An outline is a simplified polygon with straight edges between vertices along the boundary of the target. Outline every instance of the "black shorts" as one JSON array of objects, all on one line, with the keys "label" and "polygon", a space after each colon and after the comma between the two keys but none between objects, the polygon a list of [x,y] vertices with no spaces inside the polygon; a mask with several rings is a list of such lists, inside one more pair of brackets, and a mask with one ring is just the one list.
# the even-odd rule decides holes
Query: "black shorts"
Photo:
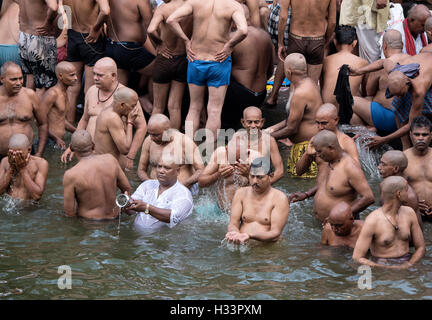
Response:
[{"label": "black shorts", "polygon": [[142,44],[135,42],[119,42],[113,41],[108,38],[106,42],[106,55],[111,58],[116,62],[118,68],[129,71],[137,71],[142,69],[149,65],[155,58],[155,56],[142,47]]},{"label": "black shorts", "polygon": [[188,61],[185,55],[181,55],[175,56],[174,55],[172,59],[168,59],[159,54],[155,60],[154,64],[153,75],[153,82],[158,83],[164,84],[169,83],[173,80],[184,83],[188,82],[187,81],[187,75]]},{"label": "black shorts", "polygon": [[241,84],[237,82],[231,78],[231,80],[227,90],[223,106],[221,119],[222,123],[222,128],[227,129],[232,128],[236,130],[241,127],[240,119],[242,118],[244,109],[250,106],[260,107],[263,103],[267,94],[266,90],[258,93],[252,91],[247,88]]},{"label": "black shorts", "polygon": [[291,32],[288,39],[287,54],[295,53],[299,53],[303,54],[306,60],[307,64],[312,65],[319,65],[323,63],[324,53],[324,49],[325,41],[324,37],[302,37],[294,35]]},{"label": "black shorts", "polygon": [[82,33],[69,29],[68,32],[67,58],[66,61],[71,62],[78,62],[82,61],[86,65],[91,67],[94,66],[97,61],[105,56],[105,42],[102,36],[99,37],[96,43],[89,44],[85,43],[84,39],[88,36],[88,33]]}]

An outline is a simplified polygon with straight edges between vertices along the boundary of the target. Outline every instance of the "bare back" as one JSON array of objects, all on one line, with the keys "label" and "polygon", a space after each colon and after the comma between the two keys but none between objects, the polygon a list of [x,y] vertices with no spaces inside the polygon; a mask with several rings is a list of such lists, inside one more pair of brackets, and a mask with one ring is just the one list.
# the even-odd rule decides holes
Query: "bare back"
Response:
[{"label": "bare back", "polygon": [[229,33],[232,23],[232,15],[237,10],[243,10],[240,4],[233,0],[210,0],[206,1],[198,0],[191,0],[190,3],[193,9],[193,20],[192,49],[196,54],[198,60],[214,60],[215,54],[221,50],[229,38]]},{"label": "bare back", "polygon": [[329,12],[329,8],[331,0],[291,0],[291,7],[292,13],[290,25],[290,32],[296,35],[304,37],[317,37],[322,36],[326,33],[327,25],[327,19]]},{"label": "bare back", "polygon": [[84,218],[100,220],[103,219],[112,219],[118,216],[118,209],[115,203],[118,179],[121,169],[116,159],[112,156],[108,154],[102,155],[92,155],[82,160],[76,165],[65,173],[65,178],[73,189],[78,206],[77,211],[77,215]]},{"label": "bare back", "polygon": [[4,13],[0,18],[0,44],[11,44],[9,45],[17,44],[19,29],[18,17],[19,15],[19,6],[15,3],[11,3]]},{"label": "bare back", "polygon": [[31,34],[36,34],[35,29],[40,26],[43,25],[47,16],[47,12],[48,8],[44,0],[20,0],[19,21],[20,27],[20,31]]},{"label": "bare back", "polygon": [[264,30],[249,26],[247,37],[235,47],[232,56],[233,61],[232,68],[232,77],[238,82],[247,88],[255,92],[261,92],[266,89],[267,79],[267,75],[269,68],[273,66],[273,45],[270,36]]},{"label": "bare back", "polygon": [[96,22],[99,11],[99,7],[98,3],[94,0],[63,0],[65,7],[66,5],[71,8],[72,14],[71,21],[72,19],[72,29],[75,31],[85,33],[89,33],[91,27]]},{"label": "bare back", "polygon": [[144,14],[151,18],[151,8],[148,0],[110,0],[109,2],[111,10],[110,16],[107,23],[108,29],[108,36],[115,41],[127,41],[143,43],[146,41],[147,33],[143,22],[144,18]]}]

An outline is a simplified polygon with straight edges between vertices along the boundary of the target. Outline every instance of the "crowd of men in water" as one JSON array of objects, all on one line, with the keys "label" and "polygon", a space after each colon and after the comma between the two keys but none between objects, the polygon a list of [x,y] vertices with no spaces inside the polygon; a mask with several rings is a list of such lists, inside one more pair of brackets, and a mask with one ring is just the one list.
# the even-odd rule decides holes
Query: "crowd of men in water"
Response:
[{"label": "crowd of men in water", "polygon": [[[64,214],[95,220],[117,219],[122,213],[136,214],[134,225],[143,230],[166,226],[173,227],[193,213],[193,197],[203,188],[215,186],[217,193],[214,210],[231,215],[225,239],[238,245],[251,241],[278,242],[288,219],[290,204],[313,197],[313,216],[322,223],[322,245],[353,247],[353,259],[361,264],[400,269],[411,267],[426,254],[423,225],[432,215],[432,152],[429,146],[432,138],[432,43],[432,16],[426,3],[380,0],[278,0],[271,1],[253,0],[4,0],[0,2],[0,194],[7,193],[13,198],[38,201],[44,194],[49,167],[43,151],[48,148],[62,149],[61,162],[68,163],[75,158],[78,162],[63,174]],[[377,169],[381,175],[379,207],[360,221],[360,214],[376,201],[362,168],[354,139],[340,130],[341,123],[365,127],[375,134],[367,145],[371,150],[389,142],[396,148],[383,154]],[[266,128],[262,110],[274,108],[285,76],[290,83],[286,117]],[[316,186],[309,190],[288,195],[272,186],[286,175],[291,179],[316,179]],[[135,159],[138,164],[136,174],[142,182],[134,192],[127,177],[133,174]],[[118,189],[132,199],[122,210],[116,204]],[[283,144],[289,148],[286,170],[279,149]],[[271,77],[274,84],[268,97],[266,87]],[[70,144],[66,145],[66,130],[72,133]]]}]

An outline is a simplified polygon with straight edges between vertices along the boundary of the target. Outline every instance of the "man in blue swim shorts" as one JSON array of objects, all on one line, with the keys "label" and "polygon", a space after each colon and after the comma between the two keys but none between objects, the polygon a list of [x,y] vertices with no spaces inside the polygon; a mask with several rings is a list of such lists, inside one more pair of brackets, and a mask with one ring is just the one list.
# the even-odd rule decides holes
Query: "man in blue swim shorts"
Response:
[{"label": "man in blue swim shorts", "polygon": [[[233,0],[210,0],[206,1],[196,0],[189,0],[176,10],[167,20],[178,36],[185,41],[187,56],[189,61],[187,75],[190,94],[190,106],[186,121],[186,125],[192,121],[194,135],[198,128],[201,112],[203,108],[205,95],[208,87],[208,97],[206,129],[211,130],[206,132],[206,136],[211,132],[213,136],[207,136],[205,140],[212,142],[217,139],[217,130],[221,125],[221,112],[227,88],[230,82],[231,68],[231,54],[235,45],[244,39],[247,34],[247,23],[242,5]],[[194,22],[191,39],[186,36],[179,23],[189,15],[193,16]],[[236,27],[235,32],[230,33],[233,21]]]}]

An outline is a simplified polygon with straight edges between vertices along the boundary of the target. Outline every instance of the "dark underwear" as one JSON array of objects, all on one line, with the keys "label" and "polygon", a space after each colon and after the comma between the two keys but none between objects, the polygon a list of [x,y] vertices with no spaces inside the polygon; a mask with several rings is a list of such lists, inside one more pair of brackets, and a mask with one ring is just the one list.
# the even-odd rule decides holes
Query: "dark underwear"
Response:
[{"label": "dark underwear", "polygon": [[250,90],[241,84],[237,82],[231,78],[226,94],[222,111],[222,115],[221,119],[222,123],[222,128],[227,129],[231,128],[236,129],[241,128],[240,119],[242,118],[244,109],[250,106],[260,107],[263,103],[265,99],[266,95],[266,90],[257,93]]},{"label": "dark underwear", "polygon": [[288,42],[287,51],[288,54],[295,53],[300,53],[304,55],[306,60],[307,64],[314,65],[318,65],[323,63],[324,53],[324,49],[325,41],[324,37],[301,37],[290,33]]},{"label": "dark underwear", "polygon": [[187,77],[188,61],[185,55],[178,55],[174,56],[170,59],[165,58],[161,55],[157,55],[154,62],[153,77],[153,82],[163,84],[170,83],[172,80],[180,82],[185,83],[187,82]]},{"label": "dark underwear", "polygon": [[409,261],[412,255],[411,253],[408,253],[400,257],[394,258],[382,258],[371,256],[371,261],[372,261],[378,264],[383,265],[389,266],[396,265],[401,265],[406,262]]},{"label": "dark underwear", "polygon": [[118,42],[107,38],[106,45],[106,55],[111,58],[116,62],[119,69],[130,71],[135,71],[140,70],[144,68],[152,62],[155,58],[155,56],[149,52],[143,47],[141,43],[135,42]]},{"label": "dark underwear", "polygon": [[105,41],[101,35],[95,43],[86,43],[84,39],[88,36],[88,33],[82,33],[69,29],[68,32],[67,57],[66,61],[71,62],[84,62],[85,65],[92,67],[97,61],[105,56]]}]

